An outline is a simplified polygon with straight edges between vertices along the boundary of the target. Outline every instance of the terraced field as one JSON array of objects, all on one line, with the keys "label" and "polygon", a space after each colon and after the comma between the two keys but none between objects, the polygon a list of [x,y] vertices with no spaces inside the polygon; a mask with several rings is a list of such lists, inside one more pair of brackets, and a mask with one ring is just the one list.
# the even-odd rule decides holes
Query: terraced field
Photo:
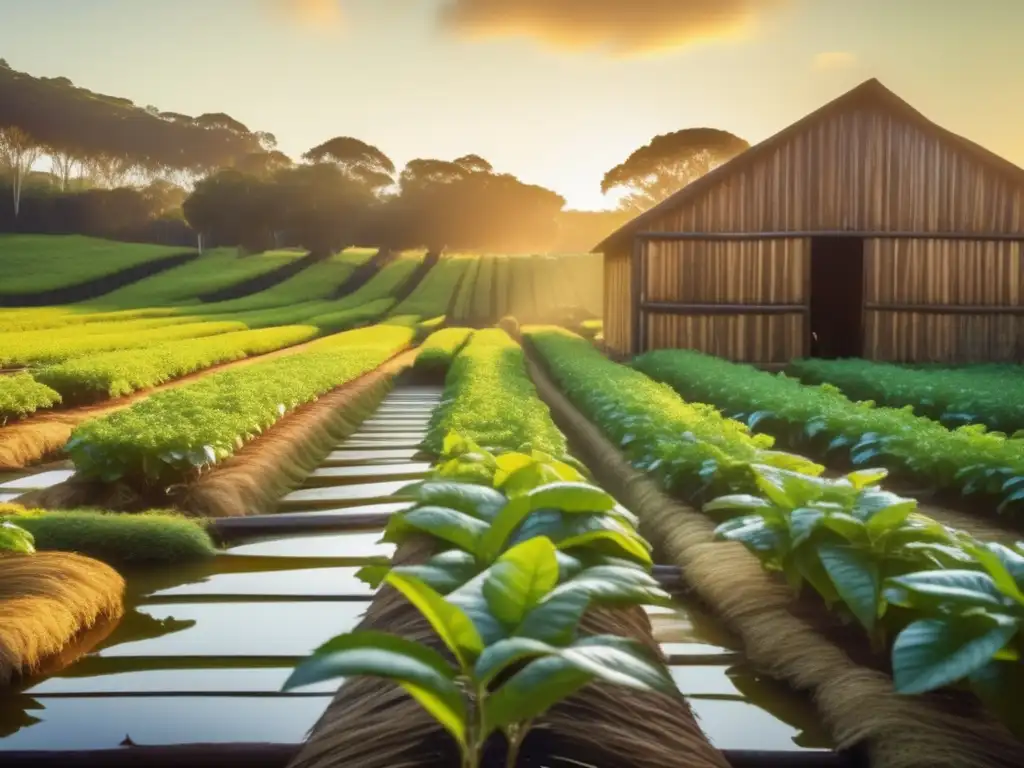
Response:
[{"label": "terraced field", "polygon": [[[98,765],[493,766],[839,766],[1005,768],[1024,764],[1020,705],[1024,547],[1016,542],[1024,496],[1024,441],[1012,437],[1015,413],[992,393],[1013,380],[1010,369],[927,370],[795,361],[787,378],[683,350],[653,352],[624,365],[599,351],[601,276],[592,256],[382,254],[355,249],[286,273],[271,253],[259,269],[226,252],[212,252],[75,304],[0,310],[0,649],[0,758],[6,765]],[[276,276],[281,279],[237,298],[203,302],[201,296]],[[943,382],[954,374],[966,391],[959,400]]]}]

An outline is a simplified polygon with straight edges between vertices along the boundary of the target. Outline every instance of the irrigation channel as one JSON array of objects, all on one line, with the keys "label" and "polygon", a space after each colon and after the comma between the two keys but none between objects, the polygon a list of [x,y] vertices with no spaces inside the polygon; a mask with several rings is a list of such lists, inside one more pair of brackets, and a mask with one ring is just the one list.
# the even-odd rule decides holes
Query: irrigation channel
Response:
[{"label": "irrigation channel", "polygon": [[[389,515],[407,506],[390,496],[402,486],[427,474],[432,463],[419,449],[431,413],[440,401],[442,388],[400,382],[370,418],[331,452],[300,487],[282,498],[277,514],[216,520],[210,525],[225,550],[210,562],[127,573],[126,616],[93,651],[53,677],[31,680],[0,694],[0,763],[9,768],[24,766],[209,765],[286,766],[336,693],[338,680],[282,694],[281,687],[293,666],[328,638],[355,627],[374,595],[354,574],[370,557],[391,556],[394,546],[378,542]],[[781,684],[759,675],[746,663],[737,640],[682,594],[673,609],[649,609],[655,637],[669,659],[671,671],[711,742],[736,766],[842,765],[810,703]],[[72,470],[52,464],[34,474],[0,477],[0,501],[61,482]]]}]

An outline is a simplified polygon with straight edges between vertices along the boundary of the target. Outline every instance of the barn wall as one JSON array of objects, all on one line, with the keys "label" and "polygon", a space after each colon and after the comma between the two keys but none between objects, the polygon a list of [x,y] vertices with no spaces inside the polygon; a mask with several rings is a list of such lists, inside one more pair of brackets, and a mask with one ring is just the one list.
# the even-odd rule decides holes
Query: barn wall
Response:
[{"label": "barn wall", "polygon": [[[967,307],[1020,307],[1024,298],[1024,247],[1019,243],[956,241],[899,241],[869,240],[866,245],[865,276],[865,302],[869,305],[947,305]],[[940,314],[869,309],[865,314],[865,346],[874,358],[892,361],[940,361],[944,362],[1009,361],[1024,359],[1024,317],[976,313]]]},{"label": "barn wall", "polygon": [[[809,240],[734,242],[651,242],[647,244],[646,297],[648,301],[696,304],[765,304],[808,305],[807,278],[809,263]],[[782,363],[805,353],[806,315],[711,315],[695,316],[658,314],[651,316],[646,327],[645,349],[672,347],[692,348],[738,361],[762,363]]]},{"label": "barn wall", "polygon": [[[830,116],[796,134],[762,158],[728,175],[702,195],[644,227],[656,231],[754,232],[817,230],[1014,232],[1024,231],[1024,191],[947,139],[880,109],[863,109]],[[797,241],[714,243],[677,241],[651,244],[647,289],[650,300],[686,303],[792,303],[810,300],[802,291],[809,255],[808,244]],[[883,241],[869,244],[866,269],[869,302],[997,304],[1020,304],[1021,250],[1016,245],[928,240],[919,242]],[[999,360],[1018,347],[1018,320],[924,315],[898,312],[867,312],[865,355],[888,359],[959,359],[976,352]],[[670,318],[648,323],[648,348],[667,346],[704,347],[712,342],[731,359],[773,358],[801,346],[804,328],[799,339],[779,340],[773,334],[790,333],[796,317],[738,321],[738,315],[726,333],[723,318]]]},{"label": "barn wall", "polygon": [[630,253],[619,250],[605,252],[604,261],[604,333],[606,346],[614,353],[620,355],[627,355],[631,353],[632,333],[632,309],[631,305],[632,271]]}]

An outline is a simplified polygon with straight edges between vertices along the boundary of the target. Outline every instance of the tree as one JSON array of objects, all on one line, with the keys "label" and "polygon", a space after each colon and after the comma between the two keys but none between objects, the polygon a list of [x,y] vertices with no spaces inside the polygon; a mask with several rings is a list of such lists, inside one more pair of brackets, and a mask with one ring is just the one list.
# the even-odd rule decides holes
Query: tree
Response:
[{"label": "tree", "polygon": [[628,191],[621,204],[624,209],[641,212],[654,206],[716,167],[749,148],[746,141],[728,132],[709,128],[694,128],[657,136],[648,144],[632,153],[626,161],[608,171],[603,178],[601,189],[605,193],[620,187]]},{"label": "tree", "polygon": [[375,192],[394,183],[395,167],[393,162],[379,149],[360,140],[349,137],[335,137],[309,150],[303,155],[303,159],[313,163],[331,163],[337,166],[347,177],[364,185],[369,189]]},{"label": "tree", "polygon": [[15,217],[19,216],[23,182],[33,165],[42,153],[42,148],[37,140],[25,130],[15,126],[6,126],[0,125],[0,166],[7,168],[10,174],[13,196],[13,208]]},{"label": "tree", "polygon": [[239,158],[235,162],[233,167],[237,170],[258,177],[268,177],[283,169],[292,167],[293,163],[289,157],[280,151],[275,150],[271,151],[262,151],[250,153]]},{"label": "tree", "polygon": [[488,161],[476,154],[470,154],[456,159],[454,163],[469,172],[488,173],[492,173],[494,169],[492,165]]}]

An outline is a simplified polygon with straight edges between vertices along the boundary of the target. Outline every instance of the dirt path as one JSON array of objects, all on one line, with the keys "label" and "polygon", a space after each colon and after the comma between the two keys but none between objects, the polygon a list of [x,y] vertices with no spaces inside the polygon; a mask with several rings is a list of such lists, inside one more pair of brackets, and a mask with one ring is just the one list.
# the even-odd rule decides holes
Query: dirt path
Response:
[{"label": "dirt path", "polygon": [[0,472],[22,469],[61,450],[76,426],[86,420],[99,417],[126,408],[159,392],[185,385],[216,373],[301,352],[323,336],[311,341],[263,354],[219,364],[130,395],[90,405],[64,409],[47,410],[0,429]]}]

